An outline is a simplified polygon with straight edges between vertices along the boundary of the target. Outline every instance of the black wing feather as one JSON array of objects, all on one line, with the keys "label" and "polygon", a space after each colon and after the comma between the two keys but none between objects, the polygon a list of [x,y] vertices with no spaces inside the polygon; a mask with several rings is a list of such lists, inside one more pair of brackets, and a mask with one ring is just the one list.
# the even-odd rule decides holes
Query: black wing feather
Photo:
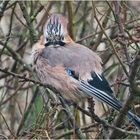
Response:
[{"label": "black wing feather", "polygon": [[[88,95],[95,98],[100,101],[107,104],[108,105],[117,110],[118,110],[119,112],[122,107],[122,103],[114,97],[112,93],[113,93],[113,92],[110,87],[107,81],[104,77],[103,75],[97,75],[96,73],[92,73],[92,77],[93,79],[88,81],[84,81],[84,80],[79,81],[80,83],[80,89],[82,90]],[[128,111],[127,114],[129,119],[139,128],[140,128],[140,118],[134,114],[130,111]],[[73,70],[69,69],[67,69],[67,71],[68,75],[73,77],[74,78],[78,80],[78,78],[75,78],[75,72]]]}]

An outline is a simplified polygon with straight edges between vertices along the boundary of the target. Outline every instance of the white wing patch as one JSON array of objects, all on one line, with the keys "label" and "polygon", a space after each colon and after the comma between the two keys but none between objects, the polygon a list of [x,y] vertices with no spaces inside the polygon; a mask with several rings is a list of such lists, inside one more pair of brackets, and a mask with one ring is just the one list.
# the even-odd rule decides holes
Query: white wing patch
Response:
[{"label": "white wing patch", "polygon": [[103,80],[100,75],[96,73],[96,74],[101,81],[103,81]]}]

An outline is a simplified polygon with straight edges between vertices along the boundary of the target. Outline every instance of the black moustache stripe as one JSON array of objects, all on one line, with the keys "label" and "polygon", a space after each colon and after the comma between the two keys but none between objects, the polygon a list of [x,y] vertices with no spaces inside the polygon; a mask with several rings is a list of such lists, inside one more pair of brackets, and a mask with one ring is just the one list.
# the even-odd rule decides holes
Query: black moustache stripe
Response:
[{"label": "black moustache stripe", "polygon": [[51,45],[57,45],[64,46],[66,43],[62,41],[57,41],[53,42],[47,42],[45,45],[45,47],[47,47]]}]

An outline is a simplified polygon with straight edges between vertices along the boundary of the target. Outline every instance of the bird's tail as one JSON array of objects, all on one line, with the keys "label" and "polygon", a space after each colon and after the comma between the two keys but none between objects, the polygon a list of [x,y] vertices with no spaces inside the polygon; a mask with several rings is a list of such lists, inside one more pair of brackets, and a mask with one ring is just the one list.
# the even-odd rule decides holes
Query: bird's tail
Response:
[{"label": "bird's tail", "polygon": [[[80,86],[81,90],[85,91],[87,94],[88,95],[95,98],[100,101],[107,104],[108,105],[115,109],[119,111],[122,107],[122,103],[114,97],[113,98],[113,94],[112,96],[103,91],[98,89],[91,85],[87,82],[82,80],[81,82],[80,80]],[[129,119],[131,120],[129,121],[133,121],[134,124],[139,128],[140,128],[140,118],[131,112],[129,111],[127,114]]]},{"label": "bird's tail", "polygon": [[139,129],[140,127],[140,118],[136,115],[130,111],[129,110],[127,114],[129,119],[129,120],[133,122]]}]

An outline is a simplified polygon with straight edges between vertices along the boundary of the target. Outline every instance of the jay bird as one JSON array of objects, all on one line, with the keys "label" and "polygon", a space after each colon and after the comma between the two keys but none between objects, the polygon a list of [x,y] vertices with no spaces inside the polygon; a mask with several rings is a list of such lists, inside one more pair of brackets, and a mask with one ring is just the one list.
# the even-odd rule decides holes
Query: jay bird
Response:
[{"label": "jay bird", "polygon": [[[60,14],[52,14],[47,21],[44,27],[43,36],[39,42],[34,45],[33,50],[33,61],[35,68],[37,74],[41,82],[46,85],[50,85],[57,89],[65,99],[75,102],[79,101],[84,98],[89,97],[93,97],[102,102],[105,103],[118,111],[122,108],[122,103],[113,96],[113,92],[109,85],[107,81],[104,77],[102,73],[101,58],[94,52],[88,48],[84,46],[74,42],[70,37],[67,29],[68,21],[65,17]],[[140,118],[134,114],[129,110],[127,113],[128,118],[133,121],[134,124],[140,129]]]}]

